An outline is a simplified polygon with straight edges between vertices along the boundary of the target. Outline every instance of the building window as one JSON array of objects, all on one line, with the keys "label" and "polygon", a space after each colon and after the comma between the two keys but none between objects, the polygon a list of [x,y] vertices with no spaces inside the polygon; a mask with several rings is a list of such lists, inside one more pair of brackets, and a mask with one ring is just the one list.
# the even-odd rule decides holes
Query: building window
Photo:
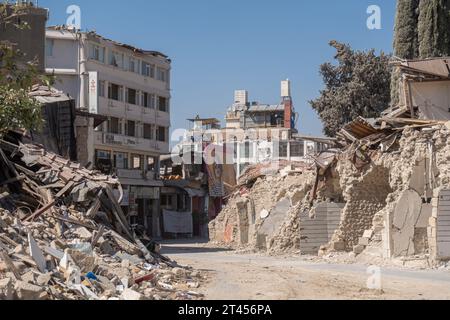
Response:
[{"label": "building window", "polygon": [[148,93],[144,92],[142,92],[141,95],[141,106],[146,107],[148,107]]},{"label": "building window", "polygon": [[163,112],[167,112],[168,110],[168,99],[164,97],[158,97],[158,110]]},{"label": "building window", "polygon": [[141,73],[143,76],[150,77],[154,78],[154,67],[150,64],[146,62],[142,61],[141,66]]},{"label": "building window", "polygon": [[121,134],[120,125],[120,121],[118,118],[112,117],[108,120],[108,132],[114,134]]},{"label": "building window", "polygon": [[167,128],[158,126],[157,131],[157,140],[161,142],[165,142],[167,141],[166,138],[166,129]]},{"label": "building window", "polygon": [[253,158],[253,143],[252,143],[248,141],[242,144],[241,145],[241,158],[247,158],[245,159]]},{"label": "building window", "polygon": [[139,155],[133,154],[131,156],[132,163],[131,163],[132,165],[131,169],[136,170],[143,170],[143,159],[144,157]]},{"label": "building window", "polygon": [[149,106],[151,109],[155,109],[155,95],[151,94],[149,96]]},{"label": "building window", "polygon": [[123,55],[117,52],[113,51],[110,52],[109,60],[109,64],[116,67],[121,68],[123,67]]},{"label": "building window", "polygon": [[304,157],[304,141],[299,141],[295,142],[291,142],[291,147],[290,145],[291,151],[291,157]]},{"label": "building window", "polygon": [[122,94],[123,96],[122,86],[117,85],[112,83],[110,83],[108,87],[108,98],[114,100],[118,101],[122,101],[123,99]]},{"label": "building window", "polygon": [[156,169],[157,158],[151,156],[147,156],[147,170],[150,171],[155,171]]},{"label": "building window", "polygon": [[109,174],[112,170],[111,153],[107,151],[100,150],[96,150],[95,153],[95,159],[96,169],[97,169],[106,174]]},{"label": "building window", "polygon": [[46,39],[46,44],[45,42],[46,47],[45,48],[46,56],[48,57],[52,57],[53,55],[54,44],[54,40],[52,39]]},{"label": "building window", "polygon": [[125,153],[115,152],[113,157],[114,163],[114,167],[117,169],[128,169],[128,154]]},{"label": "building window", "polygon": [[127,88],[126,93],[126,99],[127,103],[135,105],[137,104],[137,91],[134,89]]},{"label": "building window", "polygon": [[105,97],[105,85],[106,85],[105,81],[99,81],[99,96],[101,97]]},{"label": "building window", "polygon": [[97,45],[91,44],[89,47],[89,57],[91,60],[95,60],[104,63],[105,53],[105,48],[101,47]]},{"label": "building window", "polygon": [[157,68],[157,80],[159,80],[165,82],[166,82],[167,77],[166,76],[166,70],[165,70],[161,68]]},{"label": "building window", "polygon": [[144,139],[153,140],[153,125],[149,124],[144,124],[143,128],[144,130]]},{"label": "building window", "polygon": [[135,137],[136,135],[136,125],[135,121],[132,121],[128,120],[126,124],[126,135],[131,137]]},{"label": "building window", "polygon": [[287,158],[288,156],[288,142],[279,142],[279,157],[282,158]]},{"label": "building window", "polygon": [[138,62],[135,58],[131,57],[130,56],[128,63],[128,71],[135,73],[138,73]]}]

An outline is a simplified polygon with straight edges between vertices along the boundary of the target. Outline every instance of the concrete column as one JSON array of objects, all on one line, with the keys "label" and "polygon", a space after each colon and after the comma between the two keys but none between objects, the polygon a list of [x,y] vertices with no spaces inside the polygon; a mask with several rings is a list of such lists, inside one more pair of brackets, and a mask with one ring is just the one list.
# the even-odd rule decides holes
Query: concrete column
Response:
[{"label": "concrete column", "polygon": [[88,81],[88,76],[86,64],[87,62],[87,53],[88,49],[87,48],[86,35],[80,33],[80,43],[79,41],[80,49],[79,63],[80,89],[80,96],[79,107],[82,109],[87,109],[88,107],[87,99],[88,95],[87,93]]}]

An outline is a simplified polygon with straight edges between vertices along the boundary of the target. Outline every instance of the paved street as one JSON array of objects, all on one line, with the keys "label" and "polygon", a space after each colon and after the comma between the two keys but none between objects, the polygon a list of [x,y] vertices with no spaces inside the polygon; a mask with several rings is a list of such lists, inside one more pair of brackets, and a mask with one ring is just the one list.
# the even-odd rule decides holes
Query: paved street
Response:
[{"label": "paved street", "polygon": [[230,299],[246,300],[267,299],[299,299],[303,300],[316,299],[450,299],[450,272],[430,270],[426,271],[413,271],[394,268],[382,268],[382,291],[367,289],[367,266],[361,265],[354,265],[315,263],[303,260],[299,257],[291,257],[283,258],[252,254],[239,254],[219,248],[210,247],[203,243],[197,243],[191,241],[167,242],[163,244],[163,252],[181,264],[185,264],[207,272],[209,279],[208,283],[198,290],[209,299],[225,300]]}]

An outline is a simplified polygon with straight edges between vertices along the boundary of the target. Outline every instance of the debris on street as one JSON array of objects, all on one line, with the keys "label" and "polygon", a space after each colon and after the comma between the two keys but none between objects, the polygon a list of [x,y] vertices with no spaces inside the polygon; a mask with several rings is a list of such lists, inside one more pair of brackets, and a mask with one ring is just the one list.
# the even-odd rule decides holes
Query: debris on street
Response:
[{"label": "debris on street", "polygon": [[23,144],[14,139],[13,133],[0,141],[0,164],[3,170],[0,174],[0,299],[48,300],[121,300],[200,299],[201,295],[193,291],[202,281],[201,275],[186,267],[182,267],[160,254],[151,239],[139,238],[129,224],[119,204],[122,193],[120,184],[117,179],[82,167],[78,164],[47,151],[37,145]]}]

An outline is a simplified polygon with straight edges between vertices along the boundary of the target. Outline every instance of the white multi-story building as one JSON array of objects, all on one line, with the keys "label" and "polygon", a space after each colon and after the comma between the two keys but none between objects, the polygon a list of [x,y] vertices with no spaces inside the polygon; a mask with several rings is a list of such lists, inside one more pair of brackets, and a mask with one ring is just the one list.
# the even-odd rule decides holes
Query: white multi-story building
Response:
[{"label": "white multi-story building", "polygon": [[295,128],[298,115],[294,109],[289,80],[281,81],[281,98],[280,103],[271,105],[248,101],[248,92],[244,90],[235,91],[234,103],[227,109],[225,129],[220,127],[220,121],[216,119],[203,119],[199,117],[190,120],[194,127],[187,131],[183,140],[174,150],[174,154],[180,152],[186,154],[192,151],[198,154],[205,153],[205,145],[212,144],[221,146],[227,145],[226,149],[230,156],[226,163],[234,165],[237,179],[249,165],[285,160],[293,162],[311,162],[310,156],[328,148],[329,139],[313,137],[300,136]]},{"label": "white multi-story building", "polygon": [[61,27],[49,27],[46,32],[46,72],[56,77],[55,87],[69,94],[74,98],[78,109],[91,115],[90,123],[76,123],[79,161],[85,165],[90,163],[97,169],[116,174],[124,187],[125,195],[122,205],[131,218],[131,222],[144,226],[154,236],[159,236],[159,195],[162,184],[158,179],[159,171],[159,155],[169,153],[170,101],[170,80],[171,60],[161,52],[143,50],[107,39],[93,32],[81,32]]}]

